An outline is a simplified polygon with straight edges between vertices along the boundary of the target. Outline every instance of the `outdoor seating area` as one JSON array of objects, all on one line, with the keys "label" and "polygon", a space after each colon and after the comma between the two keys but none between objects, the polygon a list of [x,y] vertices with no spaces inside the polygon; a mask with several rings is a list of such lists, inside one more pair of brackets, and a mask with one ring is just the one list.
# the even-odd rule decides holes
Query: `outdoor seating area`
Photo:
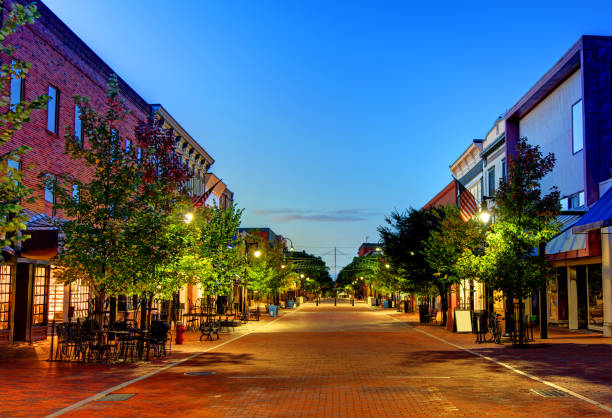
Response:
[{"label": "outdoor seating area", "polygon": [[172,343],[169,324],[162,321],[152,321],[150,328],[138,328],[136,321],[130,320],[110,323],[101,327],[95,320],[85,319],[87,320],[59,324],[55,326],[56,345],[51,354],[51,360],[64,361],[97,362],[111,363],[118,362],[131,362],[164,357],[170,352]]}]

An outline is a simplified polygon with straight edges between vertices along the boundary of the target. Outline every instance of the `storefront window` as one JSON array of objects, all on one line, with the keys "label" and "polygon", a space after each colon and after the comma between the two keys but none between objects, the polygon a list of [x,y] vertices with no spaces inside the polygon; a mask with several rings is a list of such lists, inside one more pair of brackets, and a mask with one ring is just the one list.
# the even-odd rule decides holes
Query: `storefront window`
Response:
[{"label": "storefront window", "polygon": [[568,303],[567,286],[567,267],[560,267],[555,269],[555,278],[549,282],[549,319],[552,321],[568,321],[568,311],[567,307]]},{"label": "storefront window", "polygon": [[88,316],[89,309],[89,302],[90,298],[88,286],[84,285],[81,279],[71,282],[70,299],[70,306],[74,307],[74,319],[79,318],[84,318]]},{"label": "storefront window", "polygon": [[603,303],[602,280],[602,273],[601,264],[588,265],[588,315],[589,325],[602,326],[603,324]]},{"label": "storefront window", "polygon": [[4,265],[0,265],[0,330],[5,330],[9,329],[9,321],[11,298],[11,266]]},{"label": "storefront window", "polygon": [[61,322],[63,310],[64,294],[64,284],[60,281],[56,279],[55,275],[52,269],[50,276],[49,308],[49,312],[48,319],[51,320],[55,319]]},{"label": "storefront window", "polygon": [[47,312],[48,291],[49,279],[49,267],[35,267],[33,292],[32,315],[32,325],[44,325],[46,321],[45,313]]}]

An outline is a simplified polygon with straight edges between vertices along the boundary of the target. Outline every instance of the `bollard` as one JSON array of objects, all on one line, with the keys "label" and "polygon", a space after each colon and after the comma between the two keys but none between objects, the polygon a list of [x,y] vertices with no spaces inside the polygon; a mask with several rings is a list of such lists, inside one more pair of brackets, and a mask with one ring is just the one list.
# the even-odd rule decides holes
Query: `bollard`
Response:
[{"label": "bollard", "polygon": [[355,303],[354,299],[355,298],[351,299],[351,303],[353,307],[354,305],[354,301]]},{"label": "bollard", "polygon": [[334,298],[334,306],[336,306],[337,302],[337,298]]},{"label": "bollard", "polygon": [[316,306],[320,305],[319,304],[319,300],[317,297],[316,302]]}]

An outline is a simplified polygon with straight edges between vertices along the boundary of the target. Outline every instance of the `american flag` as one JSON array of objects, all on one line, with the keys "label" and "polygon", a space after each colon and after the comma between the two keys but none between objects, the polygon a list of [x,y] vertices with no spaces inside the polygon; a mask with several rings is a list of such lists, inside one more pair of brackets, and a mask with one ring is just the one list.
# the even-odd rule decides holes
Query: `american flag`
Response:
[{"label": "american flag", "polygon": [[459,197],[459,203],[460,215],[463,221],[466,222],[475,215],[478,211],[478,205],[473,195],[457,180],[457,184],[460,192]]}]

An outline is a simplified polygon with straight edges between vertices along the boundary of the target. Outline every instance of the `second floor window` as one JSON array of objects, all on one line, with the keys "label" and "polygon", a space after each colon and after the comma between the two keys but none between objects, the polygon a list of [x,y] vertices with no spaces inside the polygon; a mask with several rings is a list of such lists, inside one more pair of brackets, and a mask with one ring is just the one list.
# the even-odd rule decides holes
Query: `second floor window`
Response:
[{"label": "second floor window", "polygon": [[131,141],[128,139],[126,139],[125,144],[125,148],[126,152],[129,152],[131,149]]},{"label": "second floor window", "polygon": [[[10,90],[10,105],[12,109],[23,100],[24,92],[24,80],[20,76],[22,70],[16,70],[16,74],[11,75]],[[12,65],[16,62],[12,61]]]},{"label": "second floor window", "polygon": [[58,107],[59,91],[54,86],[49,86],[48,93],[49,98],[48,103],[48,114],[47,127],[48,131],[52,132],[57,134],[58,122]]},{"label": "second floor window", "polygon": [[488,195],[492,197],[495,193],[495,185],[496,187],[495,180],[495,169],[494,167],[488,170]]},{"label": "second floor window", "polygon": [[572,141],[573,153],[577,153],[583,149],[583,105],[582,100],[580,100],[572,106]]},{"label": "second floor window", "polygon": [[[14,174],[20,170],[20,162],[12,159],[8,159],[8,164],[7,162],[9,172],[12,174]],[[16,186],[18,183],[18,181],[16,180],[14,182]]]},{"label": "second floor window", "polygon": [[44,194],[44,200],[50,203],[54,203],[54,183],[55,178],[51,175],[47,175],[47,179],[51,181],[51,182],[46,185],[45,187]]},{"label": "second floor window", "polygon": [[79,106],[75,104],[75,109],[74,130],[74,135],[77,140],[77,142],[82,149],[83,146],[83,131],[81,118],[81,112]]},{"label": "second floor window", "polygon": [[501,174],[501,178],[504,183],[506,182],[507,172],[507,168],[506,159],[503,159],[501,165],[501,170],[502,168]]}]

